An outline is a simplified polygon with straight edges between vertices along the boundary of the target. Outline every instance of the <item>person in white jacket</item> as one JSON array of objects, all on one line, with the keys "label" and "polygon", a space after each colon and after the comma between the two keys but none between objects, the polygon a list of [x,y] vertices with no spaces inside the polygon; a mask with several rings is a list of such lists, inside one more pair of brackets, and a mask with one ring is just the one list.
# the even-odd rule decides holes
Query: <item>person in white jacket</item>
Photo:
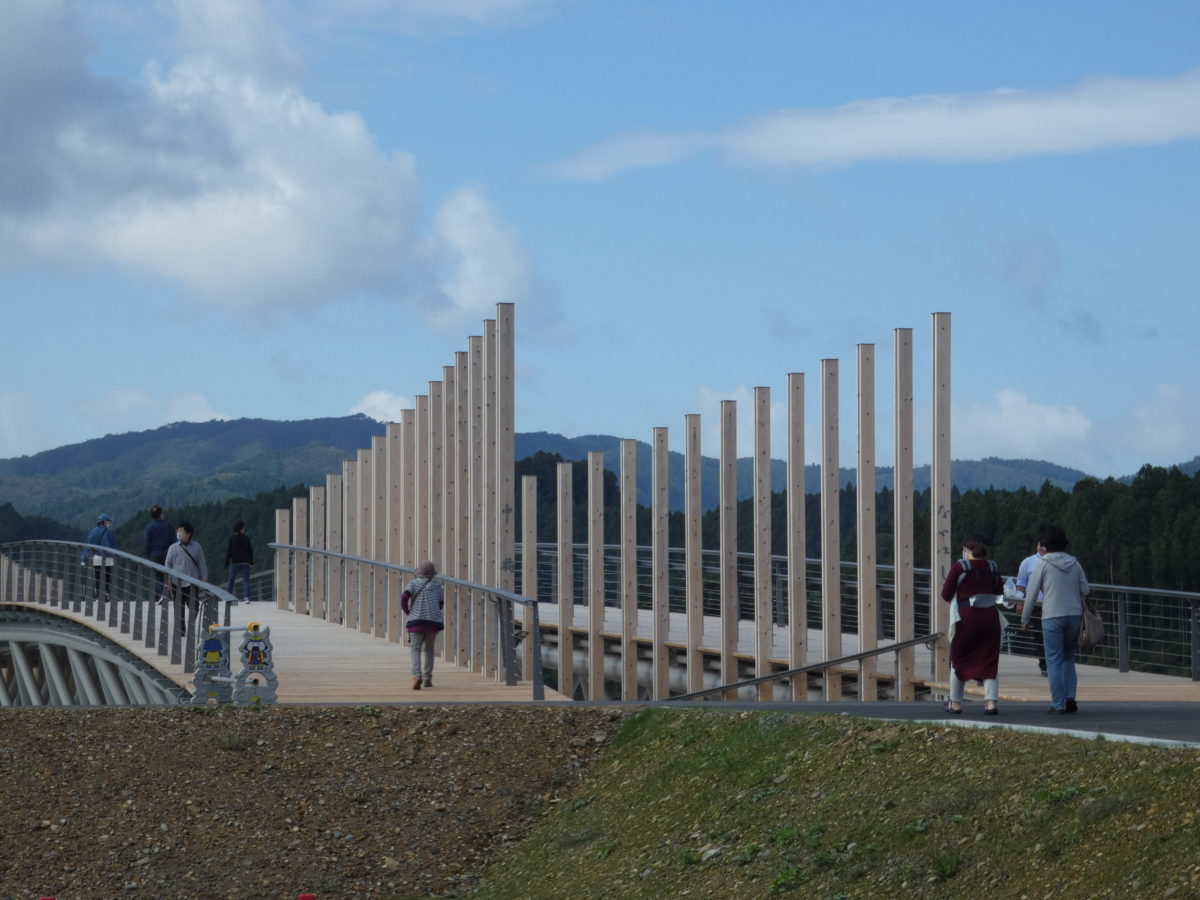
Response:
[{"label": "person in white jacket", "polygon": [[[176,530],[177,542],[169,547],[164,565],[168,568],[195,579],[206,582],[208,578],[208,571],[203,549],[199,542],[193,540],[194,530],[190,522],[181,521]],[[194,610],[197,597],[196,586],[189,582],[180,582],[180,589],[178,593],[180,604],[180,632],[186,633],[185,614],[190,605]],[[174,586],[176,579],[170,579],[170,586]]]},{"label": "person in white jacket", "polygon": [[[1077,712],[1076,698],[1077,682],[1075,664],[1075,651],[1084,609],[1084,601],[1091,590],[1082,566],[1076,558],[1065,552],[1067,545],[1066,533],[1060,526],[1046,525],[1039,530],[1038,543],[1045,552],[1035,566],[1026,589],[1026,597],[1035,598],[1042,592],[1042,632],[1052,703],[1048,713],[1056,715]],[[1034,604],[1027,601],[1021,617],[1022,631],[1028,631]]]}]

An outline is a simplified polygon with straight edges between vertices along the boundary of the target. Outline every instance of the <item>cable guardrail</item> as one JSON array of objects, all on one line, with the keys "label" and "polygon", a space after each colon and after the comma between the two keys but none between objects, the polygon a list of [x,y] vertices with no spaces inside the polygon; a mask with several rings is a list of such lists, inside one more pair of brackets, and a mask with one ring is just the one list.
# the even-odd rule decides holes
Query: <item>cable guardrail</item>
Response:
[{"label": "cable guardrail", "polygon": [[86,621],[90,619],[105,624],[168,660],[190,674],[196,670],[198,640],[212,623],[230,625],[231,607],[238,604],[237,598],[217,586],[121,550],[81,542],[38,540],[0,544],[0,603],[21,604],[65,611]]},{"label": "cable guardrail", "polygon": [[[446,626],[454,645],[444,645],[444,656],[459,663],[466,659],[489,672],[493,667],[509,686],[521,681],[522,667],[517,658],[517,645],[528,637],[532,648],[529,653],[532,700],[545,700],[545,692],[538,603],[521,594],[439,573],[436,577],[445,584],[459,589],[447,605],[455,627]],[[367,559],[338,552],[288,544],[270,543],[269,548],[290,554],[289,576],[298,580],[305,614],[309,606],[307,600],[314,588],[325,587],[324,605],[315,613],[323,618],[333,615],[340,623],[358,626],[382,636],[400,625],[398,612],[402,588],[395,575],[418,576],[415,567]],[[517,628],[513,612],[518,604],[527,612],[523,628]],[[483,615],[476,601],[492,603],[494,616]]]},{"label": "cable guardrail", "polygon": [[[923,644],[932,648],[936,641],[944,637],[944,633],[936,632],[930,634],[878,648],[825,661],[821,661],[755,678],[729,683],[666,698],[668,702],[685,701],[702,698],[713,694],[730,693],[769,682],[784,682],[788,679],[814,672],[823,673],[832,668],[845,667],[876,657]],[[895,662],[895,678],[899,681],[899,655]]]}]

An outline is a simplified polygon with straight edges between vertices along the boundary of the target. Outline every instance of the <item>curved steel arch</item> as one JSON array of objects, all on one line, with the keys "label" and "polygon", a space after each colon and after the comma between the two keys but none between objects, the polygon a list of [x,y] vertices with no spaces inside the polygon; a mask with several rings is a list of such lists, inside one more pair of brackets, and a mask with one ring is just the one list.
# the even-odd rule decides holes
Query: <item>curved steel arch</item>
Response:
[{"label": "curved steel arch", "polygon": [[176,705],[191,695],[167,676],[121,646],[83,624],[45,610],[0,605],[0,707],[51,707]]}]

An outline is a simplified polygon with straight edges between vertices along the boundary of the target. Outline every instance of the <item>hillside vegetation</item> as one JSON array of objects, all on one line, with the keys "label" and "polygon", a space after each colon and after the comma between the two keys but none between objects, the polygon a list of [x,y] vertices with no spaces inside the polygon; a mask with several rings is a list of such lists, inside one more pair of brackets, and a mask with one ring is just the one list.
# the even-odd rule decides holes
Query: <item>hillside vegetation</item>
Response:
[{"label": "hillside vegetation", "polygon": [[312,891],[319,897],[648,898],[1023,898],[1180,898],[1200,895],[1196,798],[1200,785],[1200,752],[1002,730],[862,720],[846,716],[624,707],[438,706],[227,709],[0,709],[0,776],[6,784],[0,831],[5,837],[0,897],[276,898]]}]

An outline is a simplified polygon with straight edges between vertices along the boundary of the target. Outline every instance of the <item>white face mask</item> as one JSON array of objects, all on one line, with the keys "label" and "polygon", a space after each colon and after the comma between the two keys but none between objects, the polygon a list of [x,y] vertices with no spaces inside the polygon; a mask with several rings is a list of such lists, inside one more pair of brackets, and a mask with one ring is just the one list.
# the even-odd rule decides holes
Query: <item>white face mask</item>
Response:
[{"label": "white face mask", "polygon": [[181,532],[177,532],[177,539],[181,542],[185,542],[188,540],[188,536],[185,532],[179,531]]}]

